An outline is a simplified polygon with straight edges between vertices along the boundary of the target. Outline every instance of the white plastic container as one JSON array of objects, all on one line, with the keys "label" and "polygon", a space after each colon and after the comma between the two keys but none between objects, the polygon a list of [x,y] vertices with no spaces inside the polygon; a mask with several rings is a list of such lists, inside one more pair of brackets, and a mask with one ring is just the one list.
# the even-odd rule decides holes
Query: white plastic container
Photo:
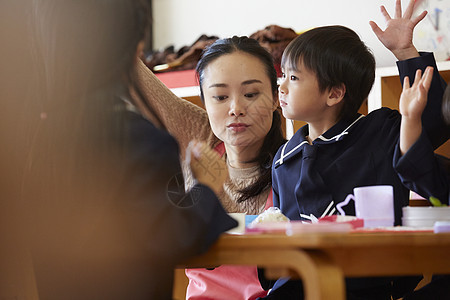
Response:
[{"label": "white plastic container", "polygon": [[402,225],[410,227],[433,227],[436,222],[441,221],[450,221],[450,207],[431,207],[433,206],[425,207],[414,207],[408,206],[403,208],[403,212]]}]

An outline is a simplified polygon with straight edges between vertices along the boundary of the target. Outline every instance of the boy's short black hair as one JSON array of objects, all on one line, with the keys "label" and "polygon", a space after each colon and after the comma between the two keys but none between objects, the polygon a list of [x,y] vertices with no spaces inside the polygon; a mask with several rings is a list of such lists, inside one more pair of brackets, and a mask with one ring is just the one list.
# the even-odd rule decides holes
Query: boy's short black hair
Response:
[{"label": "boy's short black hair", "polygon": [[284,67],[289,67],[296,70],[299,62],[303,63],[304,67],[316,74],[320,91],[323,92],[330,88],[344,84],[346,88],[346,93],[344,97],[342,109],[339,116],[339,119],[353,116],[359,109],[362,104],[367,98],[373,84],[375,76],[375,59],[370,49],[365,45],[354,31],[344,26],[325,26],[309,30],[294,39],[287,47],[284,52],[281,64]]}]

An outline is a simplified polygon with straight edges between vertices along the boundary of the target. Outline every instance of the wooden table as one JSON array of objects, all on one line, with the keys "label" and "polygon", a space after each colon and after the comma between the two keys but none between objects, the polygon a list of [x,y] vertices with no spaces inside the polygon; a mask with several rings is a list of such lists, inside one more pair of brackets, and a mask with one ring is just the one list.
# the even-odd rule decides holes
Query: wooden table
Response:
[{"label": "wooden table", "polygon": [[431,232],[395,232],[361,232],[339,233],[305,233],[288,236],[284,234],[269,234],[223,235],[219,239],[206,254],[191,259],[185,262],[182,267],[212,267],[224,264],[255,265],[266,268],[266,275],[271,278],[290,276],[302,278],[305,289],[306,299],[345,299],[345,286],[344,277],[407,275],[419,275],[424,273],[445,274],[450,274],[450,233],[435,234]]}]

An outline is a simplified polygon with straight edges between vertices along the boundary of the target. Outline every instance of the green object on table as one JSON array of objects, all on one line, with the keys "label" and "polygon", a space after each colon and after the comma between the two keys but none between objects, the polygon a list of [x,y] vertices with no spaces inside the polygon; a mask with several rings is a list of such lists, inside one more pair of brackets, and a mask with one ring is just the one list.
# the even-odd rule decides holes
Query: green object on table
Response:
[{"label": "green object on table", "polygon": [[446,206],[448,205],[446,205],[441,203],[440,200],[435,197],[431,196],[430,196],[429,200],[433,206],[437,207]]}]

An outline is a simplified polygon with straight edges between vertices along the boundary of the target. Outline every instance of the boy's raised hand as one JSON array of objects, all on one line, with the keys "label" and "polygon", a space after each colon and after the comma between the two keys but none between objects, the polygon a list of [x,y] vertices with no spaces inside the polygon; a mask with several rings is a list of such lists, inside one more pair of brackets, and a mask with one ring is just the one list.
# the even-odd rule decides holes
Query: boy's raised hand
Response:
[{"label": "boy's raised hand", "polygon": [[391,18],[385,7],[381,5],[381,11],[387,23],[384,31],[373,21],[369,22],[373,31],[384,46],[390,50],[395,55],[398,60],[403,60],[420,56],[412,41],[413,37],[413,31],[415,27],[426,15],[428,11],[424,11],[418,16],[413,19],[413,15],[415,6],[415,0],[410,0],[410,1],[404,13],[402,15],[401,0],[396,0],[395,17]]},{"label": "boy's raised hand", "polygon": [[407,75],[404,79],[403,90],[401,95],[399,104],[400,112],[404,118],[416,119],[420,119],[427,102],[427,94],[431,84],[433,71],[433,67],[427,67],[423,75],[420,69],[416,71],[415,81],[411,87]]},{"label": "boy's raised hand", "polygon": [[223,185],[228,176],[228,171],[225,160],[221,158],[217,152],[206,145],[205,143],[197,141],[191,141],[188,147],[186,157],[189,161],[190,166],[193,174],[199,183],[203,184],[211,188],[217,195],[223,190]]},{"label": "boy's raised hand", "polygon": [[421,70],[417,70],[414,83],[410,86],[409,78],[405,77],[403,86],[403,90],[400,99],[399,107],[402,117],[401,122],[399,147],[400,145],[400,151],[403,156],[419,138],[422,132],[422,125],[421,116],[427,102],[427,95],[432,81],[433,69],[432,67],[427,67],[422,77]]}]

